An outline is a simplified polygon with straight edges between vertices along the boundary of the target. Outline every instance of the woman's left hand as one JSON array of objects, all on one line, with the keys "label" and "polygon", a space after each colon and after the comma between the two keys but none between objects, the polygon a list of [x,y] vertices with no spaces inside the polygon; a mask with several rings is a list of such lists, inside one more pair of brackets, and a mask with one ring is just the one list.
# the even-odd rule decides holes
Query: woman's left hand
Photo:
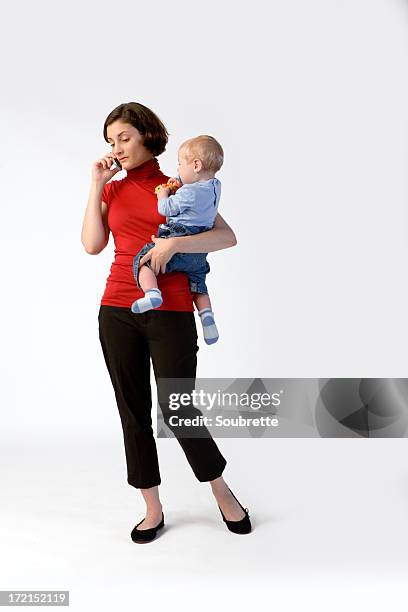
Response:
[{"label": "woman's left hand", "polygon": [[153,235],[152,234],[151,239],[156,245],[146,253],[140,260],[140,266],[150,260],[153,271],[156,275],[160,273],[165,273],[167,263],[175,253],[172,238],[160,238]]}]

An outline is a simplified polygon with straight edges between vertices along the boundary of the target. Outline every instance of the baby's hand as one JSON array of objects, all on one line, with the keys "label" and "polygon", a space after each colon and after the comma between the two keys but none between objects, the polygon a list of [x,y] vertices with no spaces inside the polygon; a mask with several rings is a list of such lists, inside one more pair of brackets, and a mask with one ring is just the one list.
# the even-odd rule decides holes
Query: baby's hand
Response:
[{"label": "baby's hand", "polygon": [[157,195],[162,188],[165,187],[165,184],[160,184],[155,187],[155,194]]},{"label": "baby's hand", "polygon": [[[168,197],[169,193],[174,194],[175,194],[177,190],[181,187],[181,185],[180,181],[176,178],[170,178],[167,182],[166,184],[162,184],[157,186],[155,189],[155,194],[158,195],[158,194],[162,189],[166,189],[166,194],[164,197]],[[162,196],[163,198],[163,193],[162,192]]]},{"label": "baby's hand", "polygon": [[169,196],[171,190],[170,189],[170,188],[165,185],[160,185],[156,187],[155,192],[157,196],[159,199],[166,198]]}]

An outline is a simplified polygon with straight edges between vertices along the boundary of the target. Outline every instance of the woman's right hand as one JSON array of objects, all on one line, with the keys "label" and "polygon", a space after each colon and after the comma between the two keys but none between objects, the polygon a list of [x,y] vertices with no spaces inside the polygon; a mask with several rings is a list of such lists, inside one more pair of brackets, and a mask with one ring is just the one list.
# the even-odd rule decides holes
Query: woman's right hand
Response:
[{"label": "woman's right hand", "polygon": [[103,157],[95,162],[92,167],[92,181],[100,184],[105,185],[120,169],[115,166],[112,170],[111,167],[114,161],[114,157],[112,154],[108,154]]}]

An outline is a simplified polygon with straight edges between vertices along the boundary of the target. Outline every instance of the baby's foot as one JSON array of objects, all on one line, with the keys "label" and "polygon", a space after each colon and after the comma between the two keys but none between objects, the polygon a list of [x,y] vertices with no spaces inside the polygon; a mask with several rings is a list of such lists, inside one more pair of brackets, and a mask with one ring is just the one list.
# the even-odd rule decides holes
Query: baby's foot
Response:
[{"label": "baby's foot", "polygon": [[152,309],[160,307],[163,301],[161,292],[158,288],[154,288],[147,291],[146,292],[144,297],[137,300],[131,305],[131,309],[133,313],[143,313]]},{"label": "baby's foot", "polygon": [[204,339],[207,344],[212,344],[216,342],[219,338],[218,330],[217,329],[214,318],[214,315],[211,308],[207,307],[197,312],[200,317],[203,328],[203,333]]}]

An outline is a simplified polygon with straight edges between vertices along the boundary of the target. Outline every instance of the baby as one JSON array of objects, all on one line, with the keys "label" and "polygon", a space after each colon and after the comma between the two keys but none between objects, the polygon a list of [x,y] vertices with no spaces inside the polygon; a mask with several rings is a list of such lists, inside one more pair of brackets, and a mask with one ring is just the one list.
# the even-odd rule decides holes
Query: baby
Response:
[{"label": "baby", "polygon": [[[159,225],[158,236],[162,238],[195,234],[212,229],[217,213],[221,190],[221,182],[214,176],[223,164],[223,148],[212,136],[202,135],[186,141],[180,146],[178,156],[179,181],[183,184],[172,196],[169,189],[162,185],[157,191],[159,213],[167,217],[167,223]],[[206,274],[211,270],[206,258],[208,253],[177,253],[166,263],[166,272],[184,271],[188,276],[193,299],[202,323],[204,339],[207,344],[216,343],[219,337],[205,281]],[[160,307],[163,301],[160,289],[158,289],[157,280],[149,261],[139,268],[139,260],[156,244],[152,242],[145,245],[133,259],[133,271],[137,286],[144,291],[145,296],[133,302],[131,309],[133,313],[141,313]]]}]

